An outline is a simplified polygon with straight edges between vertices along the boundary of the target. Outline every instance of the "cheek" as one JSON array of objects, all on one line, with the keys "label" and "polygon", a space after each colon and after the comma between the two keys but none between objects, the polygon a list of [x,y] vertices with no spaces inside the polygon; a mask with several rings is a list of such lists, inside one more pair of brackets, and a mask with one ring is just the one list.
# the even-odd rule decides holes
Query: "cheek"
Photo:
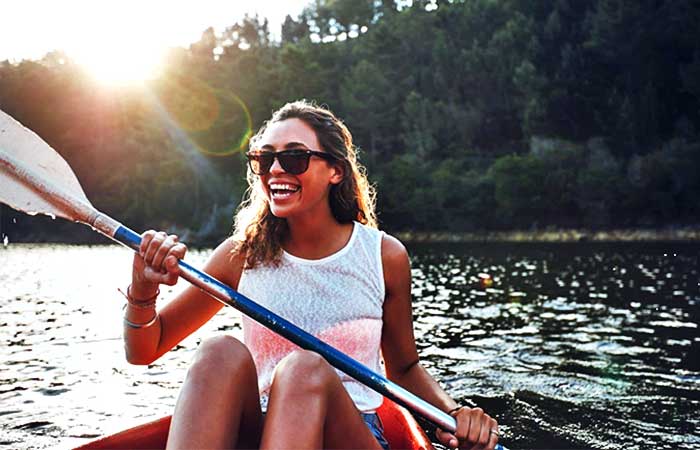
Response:
[{"label": "cheek", "polygon": [[322,194],[325,192],[329,191],[332,185],[333,177],[333,173],[328,170],[328,168],[323,168],[320,170],[308,171],[300,176],[299,175],[299,180],[302,184],[303,191],[305,191],[307,195],[316,194]]},{"label": "cheek", "polygon": [[326,190],[328,185],[318,181],[302,184],[302,196],[306,198],[322,196]]},{"label": "cheek", "polygon": [[253,189],[257,192],[261,194],[265,197],[269,199],[270,195],[267,182],[268,182],[269,175],[261,177],[258,181],[257,184],[253,186]]}]

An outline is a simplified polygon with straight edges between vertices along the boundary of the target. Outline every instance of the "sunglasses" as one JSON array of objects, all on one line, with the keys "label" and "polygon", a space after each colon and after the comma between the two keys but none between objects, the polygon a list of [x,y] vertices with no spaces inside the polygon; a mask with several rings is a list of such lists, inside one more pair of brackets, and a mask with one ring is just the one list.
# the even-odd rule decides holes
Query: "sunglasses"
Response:
[{"label": "sunglasses", "polygon": [[337,158],[326,152],[302,149],[290,149],[277,152],[269,151],[250,151],[246,153],[249,165],[253,173],[260,176],[268,174],[276,158],[284,171],[290,174],[297,175],[304,173],[308,169],[311,156],[316,156],[324,159],[328,161],[333,161]]}]

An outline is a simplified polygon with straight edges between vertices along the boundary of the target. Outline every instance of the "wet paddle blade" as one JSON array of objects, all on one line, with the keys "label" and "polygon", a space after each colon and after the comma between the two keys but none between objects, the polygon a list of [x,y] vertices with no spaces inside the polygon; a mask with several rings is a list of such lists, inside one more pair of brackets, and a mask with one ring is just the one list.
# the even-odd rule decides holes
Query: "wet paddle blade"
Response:
[{"label": "wet paddle blade", "polygon": [[60,217],[75,221],[83,219],[75,208],[67,206],[65,199],[70,199],[70,203],[78,203],[82,206],[92,208],[88,200],[71,168],[59,154],[37,135],[7,114],[0,110],[0,201],[16,209],[29,214],[44,214],[54,217]]}]

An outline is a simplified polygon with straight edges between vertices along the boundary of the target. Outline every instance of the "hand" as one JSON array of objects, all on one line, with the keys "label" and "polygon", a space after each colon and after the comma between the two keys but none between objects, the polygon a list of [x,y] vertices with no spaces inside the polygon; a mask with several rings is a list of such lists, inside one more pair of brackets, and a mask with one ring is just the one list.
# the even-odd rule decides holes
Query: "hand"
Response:
[{"label": "hand", "polygon": [[142,241],[138,252],[134,256],[132,271],[132,284],[130,290],[130,294],[137,299],[150,298],[157,290],[159,284],[174,285],[177,281],[180,272],[177,260],[183,259],[187,250],[186,246],[179,242],[179,238],[175,235],[167,235],[167,233],[150,230],[142,233]]},{"label": "hand", "polygon": [[451,448],[456,448],[474,450],[493,450],[498,441],[498,423],[480,408],[473,408],[463,407],[452,414],[455,418],[457,423],[457,431],[453,434],[437,428],[436,435],[438,439],[442,444]]}]

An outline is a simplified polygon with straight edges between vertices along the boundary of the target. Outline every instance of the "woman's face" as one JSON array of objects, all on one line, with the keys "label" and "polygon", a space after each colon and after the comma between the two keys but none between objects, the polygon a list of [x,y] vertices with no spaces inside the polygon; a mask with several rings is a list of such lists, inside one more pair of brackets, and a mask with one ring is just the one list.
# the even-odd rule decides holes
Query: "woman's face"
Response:
[{"label": "woman's face", "polygon": [[[322,158],[313,155],[309,161],[308,169],[303,173],[296,175],[286,172],[276,158],[268,174],[260,176],[260,180],[264,191],[269,200],[271,211],[275,216],[288,219],[296,216],[326,213],[331,209],[328,197],[331,185],[342,182],[342,170]],[[290,149],[295,149],[323,151],[314,130],[301,119],[293,118],[269,124],[262,136],[258,139],[253,150],[277,152]]]}]

